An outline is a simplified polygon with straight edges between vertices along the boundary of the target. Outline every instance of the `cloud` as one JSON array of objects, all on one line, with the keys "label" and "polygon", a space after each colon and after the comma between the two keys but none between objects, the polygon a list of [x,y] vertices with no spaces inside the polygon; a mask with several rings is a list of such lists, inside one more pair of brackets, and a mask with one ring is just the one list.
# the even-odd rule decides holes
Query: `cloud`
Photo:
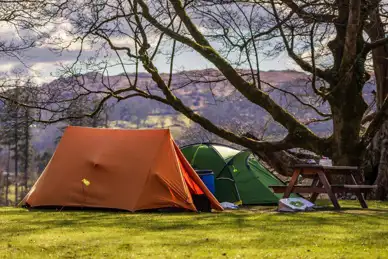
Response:
[{"label": "cloud", "polygon": [[[61,52],[52,48],[55,47],[65,47],[75,38],[66,32],[71,29],[71,24],[64,22],[58,27],[50,26],[41,31],[51,34],[51,38],[40,42],[37,46],[20,53],[19,54],[21,61],[14,57],[0,56],[0,72],[8,72],[15,69],[23,70],[24,69],[28,70],[27,74],[32,75],[36,78],[38,82],[46,82],[54,79],[53,74],[60,68],[60,64],[69,64],[73,62],[78,58],[81,48],[81,42],[70,43],[70,47]],[[177,70],[189,70],[202,69],[214,67],[211,63],[196,52],[187,48],[176,57],[174,68]],[[294,65],[285,54],[274,59],[268,60],[261,60],[260,65],[262,70],[294,68]],[[82,46],[82,60],[86,60],[97,55],[97,50],[101,45],[102,41],[97,44],[93,45],[87,43]],[[158,55],[155,60],[155,64],[160,72],[169,72],[169,67],[168,57],[162,55]],[[115,37],[111,39],[116,46],[125,46],[134,49],[133,40],[128,37]],[[16,31],[10,26],[5,26],[0,24],[0,37],[4,40],[12,40],[12,34]],[[99,55],[99,61],[103,59],[112,63],[117,61],[115,54],[111,51],[107,51]],[[124,72],[120,66],[117,66],[108,70],[111,75]],[[149,38],[151,45],[155,45],[158,39],[158,35],[149,34]],[[166,42],[163,52],[170,51],[171,46],[170,42]],[[134,66],[127,66],[127,72],[134,72]],[[144,71],[141,65],[140,66],[140,71]],[[121,51],[121,52],[125,57],[125,53]],[[113,53],[114,55],[108,55]]]},{"label": "cloud", "polygon": [[11,71],[19,64],[17,63],[3,63],[5,64],[0,64],[0,72],[4,72],[2,73]]}]

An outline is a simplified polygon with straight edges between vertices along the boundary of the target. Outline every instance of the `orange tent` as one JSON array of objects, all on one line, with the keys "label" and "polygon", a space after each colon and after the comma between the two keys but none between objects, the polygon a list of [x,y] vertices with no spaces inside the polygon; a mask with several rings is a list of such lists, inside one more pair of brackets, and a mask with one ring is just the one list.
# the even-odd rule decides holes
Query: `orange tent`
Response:
[{"label": "orange tent", "polygon": [[52,158],[40,177],[21,203],[31,207],[55,206],[62,207],[88,207],[121,209],[131,211],[165,208],[180,208],[197,211],[193,199],[194,195],[205,195],[209,200],[213,209],[222,210],[221,205],[207,188],[185,158],[172,138],[169,130],[160,129],[154,130],[139,130],[105,129],[77,127],[68,127],[65,132]]}]

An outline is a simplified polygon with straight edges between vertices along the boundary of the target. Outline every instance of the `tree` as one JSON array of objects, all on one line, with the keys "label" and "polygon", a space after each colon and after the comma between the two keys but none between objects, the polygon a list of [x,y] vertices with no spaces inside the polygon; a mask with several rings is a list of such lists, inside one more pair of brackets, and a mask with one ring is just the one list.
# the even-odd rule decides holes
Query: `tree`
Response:
[{"label": "tree", "polygon": [[[205,130],[197,124],[193,124],[189,126],[182,129],[181,137],[178,140],[179,145],[183,146],[186,145],[201,143],[217,143],[230,145],[235,147],[235,144],[227,141],[219,136]],[[242,120],[238,118],[234,118],[226,119],[219,119],[218,124],[225,129],[231,131],[236,132],[241,135],[242,135],[248,132],[256,136],[261,140],[266,139],[267,135],[268,127],[270,124],[271,120],[267,120],[262,126],[254,122],[256,121]]]},{"label": "tree", "polygon": [[10,65],[19,63],[23,68],[0,73],[0,85],[2,88],[9,87],[11,88],[18,84],[23,84],[27,81],[26,70],[30,69],[25,60],[29,56],[25,55],[27,51],[36,47],[39,43],[38,41],[46,36],[49,31],[45,26],[52,18],[49,14],[44,12],[45,7],[48,8],[51,4],[43,0],[0,0],[0,26],[4,32],[3,36],[0,40],[0,59],[7,62]]},{"label": "tree", "polygon": [[[375,48],[372,51],[372,57],[375,76],[377,95],[376,101],[377,111],[383,111],[386,97],[388,93],[388,68],[387,64],[388,58],[388,46],[386,42],[386,24],[385,20],[386,14],[386,8],[381,9],[375,8],[370,15],[370,22],[365,25],[365,30],[371,40],[377,43]],[[364,164],[369,164],[367,173],[367,180],[371,183],[377,182],[378,186],[375,197],[379,199],[384,199],[388,197],[388,165],[387,167],[388,159],[388,121],[385,121],[377,134],[368,146],[368,151],[365,155]],[[373,112],[367,117],[367,121],[373,118],[379,113]]]},{"label": "tree", "polygon": [[[14,89],[9,89],[7,95],[15,102],[7,101],[2,103],[0,118],[1,129],[0,134],[2,139],[1,144],[7,147],[8,154],[6,184],[6,196],[8,196],[9,179],[9,175],[11,171],[11,159],[13,164],[15,195],[15,204],[18,202],[20,197],[27,192],[29,185],[28,187],[29,170],[31,159],[32,148],[30,144],[31,135],[30,132],[30,127],[32,124],[32,117],[31,110],[20,106],[16,103],[19,101],[28,103],[29,95],[28,87],[22,88],[17,85]],[[19,173],[23,172],[23,178]],[[20,181],[22,177],[24,181]]]},{"label": "tree", "polygon": [[[8,103],[4,103],[3,112],[1,119],[2,131],[2,144],[9,147],[8,153],[12,151],[12,156],[9,158],[13,160],[14,183],[15,193],[15,204],[17,203],[19,196],[19,170],[20,140],[21,140],[20,136],[22,132],[20,121],[21,111],[20,107],[17,103],[20,99],[20,95],[21,93],[19,87],[16,87],[9,93],[12,99],[16,100],[16,102]],[[10,166],[8,166],[7,177],[7,185],[9,185],[9,178],[10,170],[9,172]]]},{"label": "tree", "polygon": [[5,205],[9,206],[9,174],[10,170],[11,156],[11,151],[10,144],[8,144],[7,147],[7,163],[5,179]]},{"label": "tree", "polygon": [[[66,34],[74,36],[72,43],[80,43],[79,58],[72,65],[62,68],[63,76],[74,78],[79,86],[84,86],[80,72],[99,72],[105,75],[108,67],[116,66],[121,67],[127,79],[127,86],[115,86],[101,79],[106,89],[91,90],[84,87],[80,95],[98,94],[101,101],[87,116],[94,116],[109,99],[123,100],[138,96],[158,101],[170,106],[207,130],[231,142],[266,154],[299,148],[332,158],[337,165],[360,165],[366,149],[379,130],[386,137],[386,130],[381,128],[388,114],[386,67],[387,44],[385,22],[387,4],[377,0],[339,0],[335,1],[269,0],[258,1],[252,0],[241,1],[235,0],[218,1],[144,0],[66,0],[55,6],[49,6],[43,10],[72,25]],[[179,88],[192,86],[196,78],[186,83],[173,81],[174,63],[178,54],[184,51],[194,52],[217,70],[203,77],[208,84],[224,81],[233,86],[242,96],[267,113],[288,132],[280,139],[267,141],[248,134],[241,134],[227,130],[194,111],[191,107],[176,96],[175,91]],[[285,51],[298,67],[310,75],[309,85],[312,92],[307,96],[301,97],[287,90],[281,89],[316,115],[316,122],[332,120],[333,130],[330,136],[320,136],[312,131],[300,118],[272,99],[260,77],[260,57],[277,55]],[[368,106],[362,94],[363,88],[371,78],[368,68],[371,63],[376,76],[377,90],[377,110],[374,116],[370,116]],[[388,187],[387,167],[382,167],[377,178],[384,192],[379,198],[385,198]],[[154,60],[167,57],[170,67],[168,75],[160,73]],[[137,85],[140,66],[153,77],[148,85]],[[98,48],[95,58],[82,59],[82,55],[87,46]],[[316,106],[319,101],[330,107],[328,111],[323,111]],[[270,155],[268,160],[279,162],[278,156]],[[37,107],[36,103],[23,104],[30,107]],[[50,121],[58,121],[61,117],[55,117]],[[126,73],[130,68],[135,74]],[[368,125],[363,124],[370,117]],[[66,98],[60,102],[71,101]]]},{"label": "tree", "polygon": [[[36,32],[33,27],[37,28],[39,24],[43,24],[45,19],[39,20],[36,16],[36,8],[42,7],[42,1],[35,0],[27,1],[18,0],[12,1],[4,0],[0,0],[0,27],[11,30],[0,40],[0,59],[16,60],[24,64],[22,61],[24,51],[34,46],[36,41],[39,36]],[[6,204],[8,204],[10,164],[11,160],[11,147],[13,147],[14,154],[15,180],[16,184],[15,191],[15,200],[18,196],[17,180],[18,164],[18,149],[19,129],[17,121],[19,116],[17,106],[18,96],[13,93],[7,99],[16,97],[16,102],[11,106],[4,108],[9,113],[4,116],[4,109],[1,114],[2,124],[2,144],[8,146],[7,172],[5,182],[6,187],[5,194]],[[8,89],[14,89],[25,80],[20,77],[20,73],[13,73],[10,71],[7,73],[0,73],[0,85],[4,94]],[[7,118],[9,121],[2,120]],[[28,31],[31,33],[24,34]],[[15,128],[10,127],[12,124]]]},{"label": "tree", "polygon": [[[83,97],[85,98],[80,98],[76,101],[71,102],[70,106],[66,110],[66,121],[69,125],[74,126],[80,126],[99,127],[106,126],[106,121],[108,116],[107,112],[107,107],[105,104],[94,117],[81,117],[85,114],[93,110],[97,102],[89,97]],[[65,126],[61,129],[63,130],[68,126]]]},{"label": "tree", "polygon": [[31,139],[32,135],[31,132],[31,128],[33,125],[31,110],[27,109],[23,109],[22,111],[20,124],[21,130],[20,154],[20,158],[23,171],[23,196],[27,194],[30,186],[29,183],[30,173],[32,158],[34,155],[34,150],[31,144]]},{"label": "tree", "polygon": [[35,158],[37,162],[37,169],[39,173],[42,173],[45,168],[50,160],[53,154],[51,153],[53,152],[45,151],[41,154],[37,154]]}]

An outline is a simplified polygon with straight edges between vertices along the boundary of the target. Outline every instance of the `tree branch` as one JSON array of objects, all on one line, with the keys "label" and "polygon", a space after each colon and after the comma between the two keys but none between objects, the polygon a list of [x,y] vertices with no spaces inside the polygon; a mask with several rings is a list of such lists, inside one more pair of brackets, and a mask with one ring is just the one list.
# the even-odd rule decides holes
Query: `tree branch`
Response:
[{"label": "tree branch", "polygon": [[[190,32],[195,41],[174,32],[160,24],[150,13],[147,4],[142,0],[138,0],[139,4],[143,10],[142,14],[149,22],[172,38],[194,49],[217,67],[220,71],[237,90],[249,100],[254,103],[265,109],[274,119],[288,130],[290,135],[296,135],[300,134],[304,136],[304,138],[309,139],[312,146],[321,139],[314,134],[311,130],[301,123],[293,116],[279,105],[272,100],[268,94],[253,86],[241,77],[239,73],[224,59],[211,47],[209,43],[198,30],[187,15],[180,1],[178,0],[173,1],[178,15]],[[152,69],[156,69],[154,66]]]},{"label": "tree branch", "polygon": [[295,98],[298,102],[307,107],[308,107],[313,110],[319,115],[323,117],[327,117],[331,118],[332,116],[332,114],[330,114],[324,113],[317,109],[314,105],[304,102],[300,97],[293,93],[289,91],[282,89],[271,84],[262,80],[261,81],[261,82],[269,86],[274,89],[286,94],[290,95]]},{"label": "tree branch", "polygon": [[366,43],[365,47],[365,51],[366,53],[374,49],[388,44],[388,38],[384,38],[380,39],[370,43]]},{"label": "tree branch", "polygon": [[[301,18],[302,18],[304,22],[309,23],[317,22],[322,23],[322,22],[327,23],[333,23],[337,16],[333,15],[325,14],[320,14],[310,13],[306,12],[303,8],[299,7],[294,1],[290,0],[282,0],[281,2],[285,4],[295,13]],[[273,2],[272,0],[271,3]]]},{"label": "tree branch", "polygon": [[373,112],[369,114],[365,116],[364,116],[361,122],[362,126],[363,125],[373,120],[376,116],[376,112]]},{"label": "tree branch", "polygon": [[357,49],[359,34],[363,32],[360,30],[361,20],[360,22],[361,8],[361,0],[350,0],[349,3],[349,14],[347,23],[345,41],[343,57],[341,63],[339,71],[347,71],[349,68],[355,61],[357,57]]},{"label": "tree branch", "polygon": [[[333,82],[332,74],[328,71],[324,71],[318,68],[312,66],[307,62],[305,61],[294,52],[292,43],[290,47],[290,45],[288,39],[287,39],[283,29],[280,25],[279,30],[282,38],[285,45],[286,50],[288,54],[303,70],[316,75],[321,78],[328,82]],[[272,0],[271,3],[273,11],[273,14],[275,18],[277,23],[280,23],[280,19],[276,9],[275,5]]]},{"label": "tree branch", "polygon": [[300,141],[304,138],[296,133],[293,135],[288,134],[283,140],[270,142],[262,141],[257,141],[243,136],[239,136],[229,131],[219,127],[206,118],[200,115],[184,104],[180,99],[175,96],[158,72],[153,63],[145,53],[142,57],[142,62],[144,67],[151,75],[153,80],[157,85],[157,86],[163,93],[166,99],[167,104],[191,120],[201,125],[205,129],[227,140],[254,150],[260,149],[264,151],[275,151],[293,148],[303,146],[314,146],[313,149],[317,150],[321,139],[317,138],[311,142],[307,141]]},{"label": "tree branch", "polygon": [[370,124],[368,128],[364,134],[361,139],[361,143],[363,147],[366,147],[372,140],[383,124],[385,122],[388,120],[388,97],[386,97],[380,110],[375,114],[374,118]]}]

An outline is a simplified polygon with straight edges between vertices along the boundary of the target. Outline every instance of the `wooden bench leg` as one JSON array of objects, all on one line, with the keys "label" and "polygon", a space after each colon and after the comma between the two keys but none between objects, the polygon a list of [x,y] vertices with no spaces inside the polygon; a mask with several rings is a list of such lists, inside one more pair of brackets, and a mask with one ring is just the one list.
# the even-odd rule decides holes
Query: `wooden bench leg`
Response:
[{"label": "wooden bench leg", "polygon": [[367,204],[363,196],[363,195],[360,191],[356,191],[355,194],[357,197],[359,201],[362,208],[368,208]]},{"label": "wooden bench leg", "polygon": [[332,202],[335,209],[340,209],[340,206],[336,197],[332,190],[331,186],[327,178],[326,177],[325,173],[322,171],[318,171],[318,176],[319,174],[320,181],[323,185],[328,195]]},{"label": "wooden bench leg", "polygon": [[284,193],[283,198],[289,198],[290,194],[291,194],[295,184],[296,184],[296,183],[298,179],[299,174],[300,176],[300,169],[296,169],[294,172],[292,177]]},{"label": "wooden bench leg", "polygon": [[[320,176],[316,175],[315,176],[313,179],[313,181],[311,185],[313,187],[321,187],[322,185],[319,181],[319,177]],[[311,198],[310,196],[310,200],[313,204],[315,202],[319,194],[320,193],[312,193]]]},{"label": "wooden bench leg", "polygon": [[[355,194],[358,199],[360,204],[362,208],[368,208],[367,204],[364,198],[362,193],[360,192],[362,191],[356,190],[355,189]],[[352,183],[352,184],[356,184],[357,185],[358,183],[355,178],[353,174],[349,174],[351,175],[349,177]]]}]

